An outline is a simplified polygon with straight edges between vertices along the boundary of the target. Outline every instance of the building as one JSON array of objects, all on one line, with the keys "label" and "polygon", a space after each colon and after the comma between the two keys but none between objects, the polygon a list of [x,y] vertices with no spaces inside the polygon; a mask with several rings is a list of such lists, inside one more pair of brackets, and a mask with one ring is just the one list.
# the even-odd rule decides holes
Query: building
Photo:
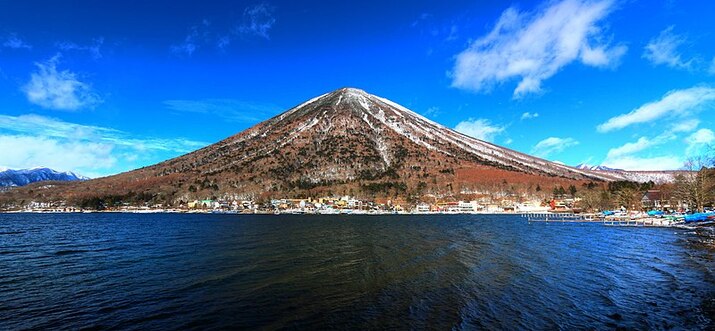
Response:
[{"label": "building", "polygon": [[659,209],[663,208],[663,195],[660,190],[649,190],[645,193],[641,199],[641,203],[644,209]]},{"label": "building", "polygon": [[416,212],[421,213],[425,213],[430,212],[430,210],[431,208],[429,204],[421,203],[416,206]]}]

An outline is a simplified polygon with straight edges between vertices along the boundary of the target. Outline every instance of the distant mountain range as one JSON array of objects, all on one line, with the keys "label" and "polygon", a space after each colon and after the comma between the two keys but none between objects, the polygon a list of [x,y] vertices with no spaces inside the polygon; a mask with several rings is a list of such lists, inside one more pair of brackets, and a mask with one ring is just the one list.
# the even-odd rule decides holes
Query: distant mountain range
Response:
[{"label": "distant mountain range", "polygon": [[37,168],[13,170],[14,169],[7,169],[0,171],[0,187],[6,187],[23,186],[32,183],[42,181],[77,181],[88,180],[89,178],[84,176],[78,175],[72,172],[60,172],[44,167],[37,167]]}]

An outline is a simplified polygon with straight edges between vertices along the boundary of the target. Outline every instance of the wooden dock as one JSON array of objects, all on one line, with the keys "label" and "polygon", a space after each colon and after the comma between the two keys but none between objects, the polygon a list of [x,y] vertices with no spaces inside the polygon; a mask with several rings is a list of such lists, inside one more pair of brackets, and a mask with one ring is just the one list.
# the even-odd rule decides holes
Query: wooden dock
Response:
[{"label": "wooden dock", "polygon": [[623,216],[616,217],[612,216],[604,217],[599,214],[584,214],[562,213],[530,213],[521,215],[530,223],[601,223],[605,226],[638,227],[671,227],[679,225],[681,223],[671,219],[651,217],[631,219],[630,217]]},{"label": "wooden dock", "polygon": [[632,219],[624,217],[613,217],[611,218],[605,218],[602,223],[606,226],[638,227],[672,227],[680,222],[678,222],[664,218],[653,218],[655,217]]},{"label": "wooden dock", "polygon": [[522,217],[527,218],[528,223],[535,222],[543,222],[566,223],[573,223],[596,222],[600,222],[600,219],[596,219],[596,215],[592,214],[585,214],[563,213],[529,213],[527,214],[522,214]]}]

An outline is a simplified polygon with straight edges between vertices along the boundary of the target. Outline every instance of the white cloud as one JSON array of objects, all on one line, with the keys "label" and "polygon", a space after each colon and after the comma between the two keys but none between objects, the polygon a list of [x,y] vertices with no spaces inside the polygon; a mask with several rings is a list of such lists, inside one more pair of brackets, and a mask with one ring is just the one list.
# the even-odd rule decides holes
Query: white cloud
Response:
[{"label": "white cloud", "polygon": [[32,49],[32,45],[29,44],[15,34],[10,34],[2,44],[2,46],[7,48],[14,49]]},{"label": "white cloud", "polygon": [[455,130],[459,132],[477,139],[492,142],[495,137],[500,134],[504,132],[506,128],[497,125],[493,125],[489,120],[485,119],[473,119],[471,118],[456,125]]},{"label": "white cloud", "polygon": [[671,155],[652,157],[640,157],[629,155],[604,161],[602,164],[607,167],[626,170],[676,170],[682,168],[683,164],[683,160],[676,156]]},{"label": "white cloud", "polygon": [[634,124],[650,122],[656,120],[666,117],[681,116],[689,116],[703,107],[710,104],[715,98],[715,89],[704,86],[699,86],[687,89],[670,91],[663,97],[660,100],[648,103],[626,114],[619,115],[610,119],[604,123],[600,124],[596,129],[600,132],[607,132],[624,128]]},{"label": "white cloud", "polygon": [[88,83],[80,81],[76,74],[68,70],[58,71],[57,66],[59,59],[58,55],[45,62],[35,63],[38,71],[31,73],[31,80],[21,88],[25,93],[27,98],[31,103],[36,104],[44,108],[62,110],[76,110],[84,108],[92,108],[99,104],[103,101]]},{"label": "white cloud", "polygon": [[695,132],[688,136],[685,140],[687,147],[685,152],[686,156],[692,156],[703,155],[711,151],[712,143],[715,142],[715,134],[712,130],[703,128]]},{"label": "white cloud", "polygon": [[659,142],[651,140],[645,137],[641,137],[635,142],[627,143],[619,147],[610,149],[607,155],[607,160],[621,157],[625,155],[628,155],[636,153],[658,144]]},{"label": "white cloud", "polygon": [[269,33],[276,21],[274,14],[274,8],[265,3],[261,3],[256,5],[249,7],[244,10],[243,21],[235,30],[237,34],[245,36],[258,36],[266,39],[270,39]]},{"label": "white cloud", "polygon": [[539,142],[532,148],[531,153],[532,154],[539,157],[545,158],[552,154],[559,153],[563,151],[567,148],[575,146],[579,144],[579,142],[572,138],[549,137]]},{"label": "white cloud", "polygon": [[522,13],[513,8],[505,10],[490,33],[471,43],[469,47],[458,55],[452,73],[452,86],[459,88],[482,92],[488,91],[496,85],[515,78],[520,80],[514,92],[516,98],[540,91],[542,82],[556,74],[561,68],[573,62],[578,61],[589,66],[606,67],[617,65],[621,57],[628,49],[622,45],[612,46],[601,41],[605,38],[599,25],[612,9],[614,1],[563,0],[533,13]]},{"label": "white cloud", "polygon": [[715,135],[712,130],[708,129],[700,129],[688,137],[687,141],[692,144],[707,144],[712,143],[715,139]]},{"label": "white cloud", "polygon": [[[608,167],[627,170],[672,170],[679,169],[682,165],[682,159],[674,155],[669,155],[651,156],[654,147],[663,145],[678,138],[671,132],[667,131],[651,139],[644,137],[640,137],[636,142],[630,142],[618,147],[613,148],[609,150],[605,159],[601,164]],[[644,152],[649,152],[647,156],[643,156],[635,155]],[[656,164],[659,162],[663,162],[663,164]]]},{"label": "white cloud", "polygon": [[[103,175],[129,170],[127,162],[128,156],[140,154],[142,162],[163,160],[165,156],[174,156],[192,151],[207,145],[203,142],[194,141],[182,138],[170,139],[147,137],[136,137],[122,131],[110,128],[72,123],[36,115],[24,115],[18,116],[0,115],[0,151],[0,165],[13,168],[28,168],[36,166],[47,166],[56,170],[77,171],[84,174]],[[117,163],[122,160],[122,164]]]},{"label": "white cloud", "polygon": [[666,65],[673,68],[681,68],[686,69],[691,67],[693,60],[686,61],[682,60],[681,55],[678,49],[686,40],[685,36],[678,35],[673,33],[674,26],[670,26],[664,30],[656,37],[650,40],[646,46],[643,54],[643,58],[648,59],[653,65]]},{"label": "white cloud", "polygon": [[530,119],[536,118],[539,117],[539,114],[537,113],[524,112],[521,116],[521,120]]},{"label": "white cloud", "polygon": [[700,120],[696,119],[687,119],[680,122],[676,123],[671,126],[671,132],[675,133],[686,132],[690,132],[696,129],[699,124],[700,124]]},{"label": "white cloud", "polygon": [[[0,164],[6,167],[15,169],[28,168],[39,166],[46,166],[59,171],[98,170],[115,166],[117,159],[112,153],[113,146],[111,144],[93,143],[63,140],[47,137],[38,137],[19,135],[6,135],[0,134],[0,150],[4,150],[0,158]],[[80,171],[84,174],[88,172]]]}]

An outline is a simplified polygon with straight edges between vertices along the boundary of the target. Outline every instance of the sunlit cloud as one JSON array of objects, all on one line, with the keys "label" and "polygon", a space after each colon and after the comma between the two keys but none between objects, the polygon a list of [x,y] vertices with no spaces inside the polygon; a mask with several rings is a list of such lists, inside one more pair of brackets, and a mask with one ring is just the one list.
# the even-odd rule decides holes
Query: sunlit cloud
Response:
[{"label": "sunlit cloud", "polygon": [[29,102],[48,109],[63,110],[77,110],[85,108],[93,108],[103,102],[102,98],[96,93],[90,84],[83,82],[77,74],[68,70],[58,70],[57,67],[59,63],[60,55],[57,55],[47,61],[35,63],[37,70],[31,74],[30,81],[23,86],[22,90],[25,94]]},{"label": "sunlit cloud", "polygon": [[627,50],[626,46],[610,44],[601,40],[607,40],[600,24],[613,9],[613,1],[596,1],[564,0],[550,5],[534,12],[521,12],[514,8],[510,8],[504,11],[491,32],[471,43],[469,47],[458,55],[452,73],[452,86],[478,92],[488,92],[496,85],[512,80],[519,81],[512,95],[516,98],[542,91],[542,82],[554,75],[565,66],[573,62],[580,62],[586,65],[598,67],[615,67]]},{"label": "sunlit cloud", "polygon": [[681,169],[683,162],[682,157],[677,155],[681,151],[667,150],[664,155],[663,152],[658,152],[658,148],[667,144],[677,139],[677,135],[671,131],[666,131],[655,137],[651,138],[642,136],[635,141],[626,143],[620,146],[612,148],[608,151],[606,159],[601,163],[608,167],[627,170],[672,170]]},{"label": "sunlit cloud", "polygon": [[687,144],[686,155],[691,156],[697,154],[704,154],[709,151],[713,147],[712,145],[715,141],[715,133],[709,129],[703,128],[695,132],[690,135],[685,139],[685,143]]},{"label": "sunlit cloud", "polygon": [[49,137],[41,137],[22,135],[14,135],[0,134],[0,150],[4,150],[0,158],[0,165],[12,169],[22,169],[40,166],[45,166],[58,171],[77,171],[84,175],[97,176],[98,171],[114,167],[117,163],[117,158],[113,152],[114,145],[103,143],[94,143],[90,142],[65,140]]},{"label": "sunlit cloud", "polygon": [[459,132],[472,137],[478,139],[486,141],[493,142],[495,137],[505,131],[507,127],[492,124],[489,120],[485,119],[470,119],[458,123],[454,129]]},{"label": "sunlit cloud", "polygon": [[579,143],[578,141],[572,138],[549,137],[539,142],[532,148],[531,153],[536,156],[544,158],[548,157],[551,155],[556,154],[562,152],[568,148],[578,145]]},{"label": "sunlit cloud", "polygon": [[644,49],[643,58],[648,59],[653,65],[665,65],[674,68],[679,68],[686,69],[692,67],[693,59],[686,61],[682,59],[682,55],[679,50],[679,47],[685,43],[686,39],[683,35],[678,35],[673,32],[675,26],[670,26],[664,30],[656,37],[650,40]]},{"label": "sunlit cloud", "polygon": [[696,119],[688,119],[672,124],[670,130],[673,133],[690,132],[696,129],[700,123],[700,120]]},{"label": "sunlit cloud", "polygon": [[539,114],[535,112],[536,113],[524,112],[521,116],[521,120],[532,119],[539,117]]},{"label": "sunlit cloud", "polygon": [[[619,115],[611,118],[597,127],[598,132],[607,132],[624,128],[635,124],[646,123],[668,117],[668,118],[677,117],[683,118],[692,115],[703,108],[708,106],[712,107],[712,101],[715,100],[715,89],[705,86],[698,86],[696,87],[680,90],[673,90],[668,92],[659,100],[648,103],[628,113]],[[693,121],[689,118],[685,118],[684,121]]]},{"label": "sunlit cloud", "polygon": [[[0,155],[0,166],[15,168],[29,168],[37,166],[47,166],[56,170],[69,171],[77,171],[84,174],[109,174],[129,170],[132,162],[128,157],[133,156],[135,161],[156,161],[164,159],[168,156],[176,156],[204,147],[208,143],[181,138],[172,139],[148,137],[138,137],[117,129],[73,123],[38,115],[29,114],[18,116],[0,115],[0,147],[5,152]],[[118,160],[127,161],[121,163],[122,168],[115,168],[119,165]]]}]

